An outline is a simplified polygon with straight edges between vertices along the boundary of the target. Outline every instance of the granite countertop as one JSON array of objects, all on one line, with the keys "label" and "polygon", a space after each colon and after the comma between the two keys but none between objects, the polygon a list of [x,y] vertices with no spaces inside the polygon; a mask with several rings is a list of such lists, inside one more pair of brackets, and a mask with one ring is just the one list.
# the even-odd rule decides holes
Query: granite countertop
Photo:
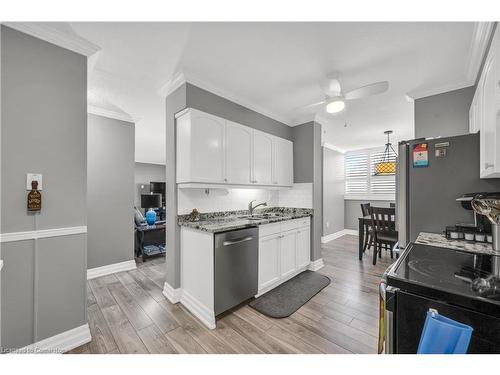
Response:
[{"label": "granite countertop", "polygon": [[483,254],[498,254],[492,249],[492,245],[488,243],[475,242],[462,240],[457,240],[447,239],[444,234],[429,233],[425,232],[421,232],[415,242],[415,243],[447,248],[457,250]]},{"label": "granite countertop", "polygon": [[178,224],[182,226],[213,233],[256,226],[311,216],[313,213],[313,209],[295,208],[288,208],[274,207],[255,211],[253,216],[259,216],[263,215],[267,216],[256,219],[248,219],[249,212],[246,210],[205,213],[201,213],[199,221],[191,221],[190,215],[178,215]]}]

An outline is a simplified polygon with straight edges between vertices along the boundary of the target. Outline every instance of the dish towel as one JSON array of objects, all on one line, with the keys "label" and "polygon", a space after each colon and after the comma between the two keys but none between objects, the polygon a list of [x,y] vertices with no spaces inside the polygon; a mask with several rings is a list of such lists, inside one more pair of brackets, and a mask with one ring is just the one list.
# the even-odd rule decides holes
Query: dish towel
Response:
[{"label": "dish towel", "polygon": [[426,318],[422,332],[418,349],[417,354],[466,354],[472,336],[473,328],[465,324],[453,320],[441,315],[434,309],[429,309]]}]

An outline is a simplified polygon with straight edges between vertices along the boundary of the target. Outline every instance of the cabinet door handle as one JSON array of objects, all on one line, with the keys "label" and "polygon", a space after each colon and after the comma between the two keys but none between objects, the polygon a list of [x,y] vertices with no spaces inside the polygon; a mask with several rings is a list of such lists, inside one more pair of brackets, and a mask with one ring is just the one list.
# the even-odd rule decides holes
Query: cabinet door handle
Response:
[{"label": "cabinet door handle", "polygon": [[493,168],[495,166],[493,165],[495,164],[485,163],[485,169]]}]

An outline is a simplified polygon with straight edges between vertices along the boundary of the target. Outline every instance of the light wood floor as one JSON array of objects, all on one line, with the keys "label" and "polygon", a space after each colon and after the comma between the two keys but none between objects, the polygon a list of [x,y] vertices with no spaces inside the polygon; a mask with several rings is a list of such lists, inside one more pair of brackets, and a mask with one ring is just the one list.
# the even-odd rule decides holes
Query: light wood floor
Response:
[{"label": "light wood floor", "polygon": [[142,264],[135,270],[94,279],[88,282],[88,319],[92,336],[91,342],[71,351],[71,353],[375,353],[377,346],[378,322],[378,283],[381,275],[391,262],[389,255],[385,253],[374,267],[371,262],[371,251],[367,252],[362,262],[358,261],[357,250],[358,239],[354,236],[345,236],[323,245],[322,251],[325,267],[318,271],[332,278],[332,283],[287,319],[271,319],[246,306],[235,309],[219,319],[215,330],[207,329],[179,304],[171,305],[162,294],[165,264],[163,258],[153,259]]}]

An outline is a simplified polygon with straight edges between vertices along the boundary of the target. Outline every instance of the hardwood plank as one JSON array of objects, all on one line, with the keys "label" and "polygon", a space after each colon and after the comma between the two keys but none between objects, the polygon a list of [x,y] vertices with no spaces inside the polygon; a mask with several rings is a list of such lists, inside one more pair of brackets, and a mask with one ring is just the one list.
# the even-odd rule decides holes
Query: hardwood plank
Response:
[{"label": "hardwood plank", "polygon": [[285,354],[294,352],[294,349],[285,344],[279,342],[273,338],[265,334],[265,331],[261,330],[250,323],[240,318],[234,314],[230,314],[221,319],[232,328],[266,353],[278,353]]},{"label": "hardwood plank", "polygon": [[87,289],[87,306],[90,306],[97,303],[97,301],[93,293],[89,284],[87,283],[86,287]]},{"label": "hardwood plank", "polygon": [[91,289],[96,300],[97,304],[101,309],[114,306],[118,304],[117,303],[113,296],[111,294],[109,290],[106,286],[99,286],[95,284],[90,283]]},{"label": "hardwood plank", "polygon": [[255,345],[242,336],[223,321],[218,320],[217,324],[217,328],[214,330],[214,334],[226,343],[231,347],[238,353],[243,354],[260,354],[265,353]]},{"label": "hardwood plank", "polygon": [[133,354],[140,353],[146,354],[148,351],[144,344],[118,305],[102,308],[102,312],[118,347],[121,353]]},{"label": "hardwood plank", "polygon": [[287,330],[296,336],[301,338],[302,340],[315,347],[319,350],[324,353],[333,354],[350,354],[351,352],[344,348],[330,341],[310,330],[304,326],[299,324],[295,322],[289,318],[280,319],[276,324],[282,328]]},{"label": "hardwood plank", "polygon": [[291,319],[317,334],[342,347],[354,353],[376,353],[376,348],[362,342],[355,340],[352,336],[333,328],[328,321],[317,322],[312,320],[301,314],[297,313]]},{"label": "hardwood plank", "polygon": [[167,336],[163,333],[154,325],[151,325],[147,327],[137,331],[138,334],[148,350],[152,354],[173,354],[177,353],[173,345],[169,340]]},{"label": "hardwood plank", "polygon": [[245,320],[257,327],[265,331],[269,330],[273,325],[273,319],[266,316],[258,312],[251,307],[247,305],[240,308],[234,312],[238,316],[244,320]]},{"label": "hardwood plank", "polygon": [[295,350],[296,353],[313,354],[318,354],[322,352],[313,346],[306,343],[299,338],[285,330],[277,326],[273,326],[265,332],[280,342],[287,345]]},{"label": "hardwood plank", "polygon": [[163,302],[166,298],[162,293],[163,289],[156,284],[150,279],[137,269],[135,270],[129,271],[129,275],[154,299],[158,302]]},{"label": "hardwood plank", "polygon": [[154,323],[136,302],[124,286],[120,284],[119,286],[109,287],[111,293],[126,316],[130,322],[136,330],[140,330]]},{"label": "hardwood plank", "polygon": [[169,311],[167,311],[143,289],[133,280],[133,282],[126,285],[127,290],[134,299],[159,329],[164,333],[166,333],[178,327],[179,325]]},{"label": "hardwood plank", "polygon": [[190,335],[181,327],[179,327],[167,333],[166,335],[172,345],[178,353],[189,354],[202,354],[206,353],[202,346]]},{"label": "hardwood plank", "polygon": [[96,303],[87,308],[87,314],[89,326],[92,338],[92,342],[88,343],[90,352],[93,353],[108,353],[118,348],[112,334],[99,306]]}]

